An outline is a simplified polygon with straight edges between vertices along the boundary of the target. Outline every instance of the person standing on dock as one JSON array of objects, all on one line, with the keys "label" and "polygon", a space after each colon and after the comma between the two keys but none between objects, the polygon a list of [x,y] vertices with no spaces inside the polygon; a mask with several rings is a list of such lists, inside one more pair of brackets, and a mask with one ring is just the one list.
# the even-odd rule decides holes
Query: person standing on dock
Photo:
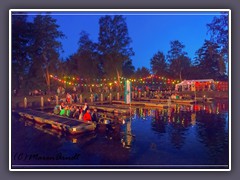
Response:
[{"label": "person standing on dock", "polygon": [[98,94],[96,92],[94,95],[94,101],[96,102],[98,99]]},{"label": "person standing on dock", "polygon": [[66,101],[69,105],[72,97],[71,94],[67,93],[66,97]]}]

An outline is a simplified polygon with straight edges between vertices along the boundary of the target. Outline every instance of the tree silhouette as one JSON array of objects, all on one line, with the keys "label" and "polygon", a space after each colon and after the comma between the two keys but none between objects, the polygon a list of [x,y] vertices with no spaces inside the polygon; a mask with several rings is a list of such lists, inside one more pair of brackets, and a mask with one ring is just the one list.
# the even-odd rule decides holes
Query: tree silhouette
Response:
[{"label": "tree silhouette", "polygon": [[50,91],[50,73],[56,72],[58,66],[60,62],[59,57],[59,51],[62,50],[62,45],[59,39],[64,37],[64,34],[60,31],[58,30],[59,26],[56,23],[56,19],[54,19],[49,15],[37,15],[34,19],[32,31],[32,36],[33,34],[30,56],[32,60],[32,62],[29,73],[29,82],[33,82],[29,85],[35,85],[34,82],[38,81],[37,82],[38,86],[41,86],[41,82],[45,82],[48,91]]},{"label": "tree silhouette", "polygon": [[27,22],[27,15],[22,14],[20,13],[16,13],[18,14],[13,13],[12,16],[12,29],[11,27],[12,33],[11,35],[12,41],[12,85],[13,89],[19,90],[19,89],[23,88],[25,79],[29,66],[30,62],[29,53],[29,48],[31,40],[31,23]]},{"label": "tree silhouette", "polygon": [[180,42],[177,40],[170,42],[170,48],[171,48],[168,52],[168,53],[167,57],[170,64],[170,72],[174,78],[178,78],[181,80],[182,80],[183,72],[187,69],[189,68],[191,63],[189,58],[187,57],[187,53],[184,51],[183,50],[185,46]]},{"label": "tree silhouette", "polygon": [[211,23],[207,24],[208,32],[211,36],[211,41],[218,44],[219,46],[220,53],[223,58],[225,62],[228,62],[228,54],[229,50],[228,46],[229,36],[229,22],[228,17],[229,17],[228,13],[225,13],[225,12],[219,17],[214,17]]},{"label": "tree silhouette", "polygon": [[168,76],[169,72],[168,71],[168,65],[167,63],[164,55],[163,52],[158,51],[151,59],[150,62],[151,66],[151,70],[153,73],[154,74],[160,76]]},{"label": "tree silhouette", "polygon": [[196,52],[196,56],[195,61],[196,59],[197,66],[199,70],[199,75],[198,73],[199,78],[204,78],[221,79],[225,77],[225,70],[226,72],[225,64],[222,57],[219,52],[218,48],[219,48],[218,44],[215,43],[208,40],[205,40],[205,41],[202,47]]},{"label": "tree silhouette", "polygon": [[118,77],[122,76],[122,68],[125,62],[130,60],[130,56],[134,55],[132,48],[130,47],[131,39],[128,34],[127,24],[126,23],[125,18],[122,17],[124,16],[118,15],[114,16],[110,16],[106,15],[108,16],[101,17],[99,21],[100,30],[99,33],[99,50],[100,56],[103,64],[103,68],[105,75],[103,76],[108,77],[114,77],[118,76]]}]

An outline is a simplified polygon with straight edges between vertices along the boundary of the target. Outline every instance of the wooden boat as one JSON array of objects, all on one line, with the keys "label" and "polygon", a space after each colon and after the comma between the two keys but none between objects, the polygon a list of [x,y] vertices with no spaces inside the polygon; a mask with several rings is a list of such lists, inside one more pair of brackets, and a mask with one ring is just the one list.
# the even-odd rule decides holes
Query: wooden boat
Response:
[{"label": "wooden boat", "polygon": [[86,133],[84,132],[94,131],[96,127],[96,124],[92,122],[84,122],[84,121],[66,117],[56,115],[39,111],[28,109],[22,109],[20,110],[15,110],[14,112],[18,114],[22,117],[32,120],[38,123],[43,124],[49,125],[53,128],[59,130],[73,135],[77,134]]}]

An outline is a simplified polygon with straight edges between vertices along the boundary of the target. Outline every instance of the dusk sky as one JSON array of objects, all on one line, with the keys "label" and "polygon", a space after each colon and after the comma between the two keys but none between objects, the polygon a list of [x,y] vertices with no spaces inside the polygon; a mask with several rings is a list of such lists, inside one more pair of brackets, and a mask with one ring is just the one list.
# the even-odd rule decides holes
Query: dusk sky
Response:
[{"label": "dusk sky", "polygon": [[[193,59],[197,50],[203,45],[205,39],[209,39],[209,35],[207,35],[207,29],[206,24],[210,23],[214,16],[219,16],[221,12],[209,12],[204,12],[52,12],[51,14],[53,18],[57,19],[57,23],[60,27],[60,29],[66,36],[66,38],[61,40],[62,41],[64,53],[61,54],[61,58],[65,59],[77,51],[80,32],[84,30],[88,33],[92,41],[97,42],[98,40],[99,26],[98,22],[100,17],[106,15],[111,15],[115,14],[122,15],[126,18],[129,34],[132,40],[132,44],[131,45],[136,55],[132,57],[133,64],[136,68],[144,66],[150,69],[150,60],[157,51],[161,51],[166,55],[170,48],[170,41],[178,40],[185,45],[185,50],[190,58]],[[32,13],[31,16],[33,17],[38,13]]]}]

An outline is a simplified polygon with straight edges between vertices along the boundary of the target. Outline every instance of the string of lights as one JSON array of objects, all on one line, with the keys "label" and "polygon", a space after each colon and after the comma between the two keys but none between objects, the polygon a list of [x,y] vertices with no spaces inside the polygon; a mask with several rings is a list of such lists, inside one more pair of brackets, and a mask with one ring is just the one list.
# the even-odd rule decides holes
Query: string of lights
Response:
[{"label": "string of lights", "polygon": [[[72,77],[68,76],[64,76],[63,79],[62,79],[55,75],[50,75],[51,78],[61,83],[76,86],[93,86],[91,87],[98,86],[102,86],[107,85],[111,86],[115,84],[118,84],[117,77],[111,78],[94,79],[86,78]],[[132,83],[147,84],[151,84],[155,85],[168,84],[168,85],[172,84],[172,85],[176,84],[180,82],[179,80],[171,79],[165,77],[163,76],[151,75],[146,77],[137,79],[138,78],[128,78],[120,77],[120,84],[124,83],[123,82],[123,81],[128,80],[132,82]]]}]

